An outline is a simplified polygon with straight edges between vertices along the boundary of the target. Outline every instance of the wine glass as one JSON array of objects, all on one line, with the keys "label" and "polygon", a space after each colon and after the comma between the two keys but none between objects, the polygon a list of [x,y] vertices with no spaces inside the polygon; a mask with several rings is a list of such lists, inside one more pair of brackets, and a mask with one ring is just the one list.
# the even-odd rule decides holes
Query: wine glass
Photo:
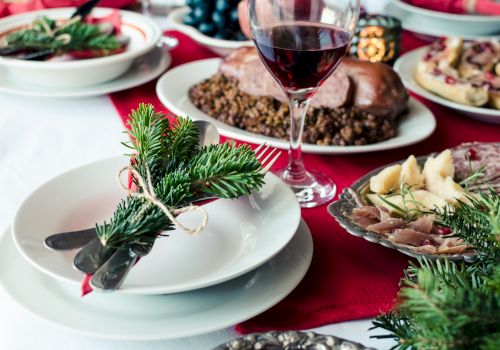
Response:
[{"label": "wine glass", "polygon": [[291,118],[290,129],[290,146],[288,164],[284,170],[280,171],[280,176],[294,191],[302,207],[313,207],[327,202],[335,196],[336,186],[330,178],[319,172],[305,169],[302,157],[302,136],[306,112],[310,101],[320,86],[333,72],[346,54],[353,34],[355,30],[359,13],[359,0],[249,0],[249,15],[252,37],[263,63],[285,92],[289,100]]}]

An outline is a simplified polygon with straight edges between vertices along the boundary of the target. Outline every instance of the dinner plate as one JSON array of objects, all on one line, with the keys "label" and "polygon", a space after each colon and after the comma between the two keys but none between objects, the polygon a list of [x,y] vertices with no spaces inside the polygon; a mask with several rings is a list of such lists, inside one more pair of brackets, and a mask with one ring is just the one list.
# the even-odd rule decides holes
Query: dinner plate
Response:
[{"label": "dinner plate", "polygon": [[[259,192],[233,200],[217,200],[205,205],[209,220],[205,229],[197,235],[190,235],[182,231],[169,231],[168,236],[157,239],[151,252],[134,266],[121,287],[117,292],[133,294],[161,294],[181,292],[202,288],[234,278],[259,266],[281,251],[293,236],[300,222],[300,208],[293,192],[275,175],[268,173],[265,178],[265,184]],[[116,183],[116,172],[129,162],[128,158],[117,157],[92,163],[67,172],[44,184],[27,197],[16,213],[12,228],[14,240],[21,253],[36,267],[54,278],[80,285],[83,275],[73,267],[73,259],[77,251],[52,251],[44,245],[44,239],[50,234],[92,227],[110,218],[118,202],[127,195]],[[191,212],[179,215],[179,220],[190,228],[200,224],[200,214]]]},{"label": "dinner plate", "polygon": [[[189,89],[194,85],[209,78],[217,72],[221,62],[219,58],[196,61],[179,66],[164,74],[159,80],[156,87],[157,94],[161,102],[172,112],[179,115],[187,115],[193,119],[209,121],[214,124],[223,135],[246,142],[257,143],[268,143],[275,147],[283,149],[289,149],[289,141],[266,136],[250,132],[228,125],[209,116],[192,104],[188,96]],[[409,105],[410,113],[400,118],[397,134],[394,138],[374,144],[358,146],[323,146],[311,144],[303,144],[303,152],[322,154],[348,154],[372,152],[398,148],[416,143],[423,140],[432,134],[436,125],[434,116],[425,106],[416,100],[410,98]]]},{"label": "dinner plate", "polygon": [[117,339],[134,340],[146,340],[165,339],[191,336],[224,328],[246,320],[270,308],[290,293],[298,284],[305,274],[310,264],[313,252],[313,242],[307,226],[303,220],[290,243],[275,257],[255,270],[230,281],[210,287],[194,291],[167,295],[129,295],[110,293],[91,293],[82,298],[77,287],[71,284],[59,282],[40,272],[22,258],[14,246],[11,235],[7,233],[0,237],[0,282],[11,297],[29,312],[43,319],[66,329],[92,336]]},{"label": "dinner plate", "polygon": [[111,81],[96,85],[77,88],[53,88],[36,86],[17,79],[11,76],[5,68],[0,66],[0,91],[19,95],[49,98],[60,98],[87,97],[101,95],[123,90],[138,86],[150,81],[157,77],[167,69],[171,62],[171,55],[163,49],[158,47],[145,55],[136,59],[129,70],[123,75]]},{"label": "dinner plate", "polygon": [[466,39],[472,39],[500,36],[500,16],[465,15],[444,13],[421,8],[408,4],[400,0],[393,0],[386,5],[385,10],[386,13],[401,20],[403,28],[410,31],[421,34],[434,37],[449,36],[460,36]]},{"label": "dinner plate", "polygon": [[394,68],[401,78],[406,88],[427,99],[439,104],[453,109],[475,119],[491,123],[500,124],[500,110],[494,109],[492,108],[468,106],[451,101],[441,97],[421,87],[415,79],[414,74],[416,67],[419,61],[428,47],[423,47],[409,52],[400,57],[395,63]]},{"label": "dinner plate", "polygon": [[[370,182],[370,178],[378,173],[387,167],[397,164],[402,164],[406,159],[400,161],[394,162],[380,167],[371,171],[353,183],[350,188],[345,188],[336,201],[331,203],[328,207],[328,212],[333,216],[340,226],[353,236],[361,237],[370,242],[379,244],[388,248],[394,249],[404,254],[415,258],[424,257],[431,260],[442,259],[446,259],[457,262],[464,261],[471,262],[477,259],[475,254],[453,254],[449,255],[441,254],[427,254],[417,252],[402,244],[397,244],[392,242],[381,235],[363,228],[352,221],[350,215],[353,209],[359,207],[355,197],[359,197],[360,193],[364,193]],[[429,156],[436,156],[436,153],[423,156],[417,157],[418,164],[422,167]]]}]

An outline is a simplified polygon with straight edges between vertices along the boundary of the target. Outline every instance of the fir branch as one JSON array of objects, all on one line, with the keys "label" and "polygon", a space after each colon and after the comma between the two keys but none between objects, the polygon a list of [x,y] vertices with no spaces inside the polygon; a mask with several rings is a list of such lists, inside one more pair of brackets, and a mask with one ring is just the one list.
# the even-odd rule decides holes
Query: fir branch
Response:
[{"label": "fir branch", "polygon": [[253,189],[260,188],[264,182],[264,176],[261,172],[261,164],[256,160],[254,151],[247,145],[233,146],[226,143],[221,145],[212,145],[204,148],[197,153],[189,164],[189,173],[194,182],[194,187],[199,191],[217,196],[221,198],[236,198],[241,196],[250,194]]},{"label": "fir branch", "polygon": [[[59,28],[55,21],[43,16],[33,22],[32,28],[19,30],[9,34],[7,37],[7,46],[25,50],[37,51],[46,50],[54,50],[56,54],[61,54],[73,51],[81,51],[88,50],[105,55],[112,51],[121,47],[121,45],[115,36],[101,33],[98,26],[76,21],[67,25],[63,23]],[[70,36],[70,41],[61,40],[60,35],[65,34]],[[50,28],[50,32],[46,31]]]},{"label": "fir branch", "polygon": [[198,129],[191,119],[178,117],[171,134],[168,150],[168,156],[178,164],[188,162],[198,150],[200,133]]}]

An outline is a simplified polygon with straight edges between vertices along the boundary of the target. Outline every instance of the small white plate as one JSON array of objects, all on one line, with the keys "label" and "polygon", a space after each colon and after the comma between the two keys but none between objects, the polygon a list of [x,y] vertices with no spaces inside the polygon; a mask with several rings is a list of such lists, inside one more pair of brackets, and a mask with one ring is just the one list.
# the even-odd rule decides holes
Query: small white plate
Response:
[{"label": "small white plate", "polygon": [[390,15],[400,19],[404,29],[417,33],[435,37],[448,36],[460,36],[466,39],[476,39],[480,37],[500,36],[500,16],[465,15],[445,13],[430,10],[410,5],[400,0],[393,0],[385,7],[385,12]]},{"label": "small white plate", "polygon": [[[169,236],[157,239],[150,254],[139,261],[130,272],[121,288],[117,292],[133,294],[163,294],[181,292],[202,288],[240,276],[269,260],[286,246],[295,233],[300,221],[300,208],[293,192],[273,174],[267,173],[263,188],[257,193],[234,200],[218,200],[205,205],[209,218],[207,227],[198,235],[190,235],[180,231],[168,231]],[[96,162],[71,170],[44,184],[27,197],[16,213],[12,228],[14,240],[21,253],[36,267],[52,277],[79,285],[84,275],[73,267],[73,261],[76,251],[52,251],[44,245],[44,239],[51,234],[91,227],[111,217],[119,201],[127,195],[116,184],[116,172],[130,161],[124,157],[117,157]],[[198,213],[185,213],[178,218],[189,227],[194,227],[201,221]]]},{"label": "small white plate", "polygon": [[184,24],[183,19],[190,11],[190,7],[183,7],[170,11],[167,19],[170,25],[175,29],[189,36],[199,44],[209,49],[218,55],[225,56],[237,49],[246,46],[253,46],[254,44],[251,40],[243,41],[238,41],[217,39],[206,35],[202,33],[194,27]]},{"label": "small white plate", "polygon": [[448,100],[428,91],[419,85],[413,76],[417,65],[427,48],[426,46],[409,52],[400,57],[394,64],[394,68],[400,76],[406,88],[425,98],[441,105],[451,108],[475,119],[486,122],[500,124],[500,110],[484,107],[476,107],[464,105]]},{"label": "small white plate", "polygon": [[49,98],[63,98],[86,97],[101,95],[123,90],[138,86],[150,81],[156,78],[168,68],[171,62],[171,55],[162,48],[155,48],[154,50],[135,60],[130,69],[123,75],[111,81],[96,85],[77,88],[57,88],[41,87],[18,80],[10,75],[4,67],[0,67],[0,91],[19,95]]},{"label": "small white plate", "polygon": [[33,315],[66,329],[91,336],[127,340],[152,340],[176,338],[196,335],[224,328],[246,320],[268,309],[280,301],[292,291],[302,279],[310,264],[313,252],[313,242],[307,225],[302,221],[293,239],[277,256],[257,269],[236,279],[211,287],[195,291],[168,295],[147,296],[143,295],[128,295],[109,293],[93,293],[81,298],[77,287],[66,283],[60,283],[41,273],[26,262],[16,250],[8,231],[0,239],[0,282],[11,297]]},{"label": "small white plate", "polygon": [[[233,126],[228,125],[209,116],[193,105],[189,99],[188,92],[191,87],[205,79],[209,78],[217,72],[222,59],[212,58],[185,64],[177,67],[164,74],[159,80],[156,87],[156,93],[162,103],[172,112],[178,115],[186,115],[195,120],[204,120],[213,123],[223,135],[246,142],[257,143],[268,143],[275,147],[283,149],[289,149],[288,141],[261,135],[243,130]],[[394,138],[374,144],[358,146],[323,146],[311,144],[303,144],[303,151],[307,153],[328,154],[343,154],[364,153],[398,148],[406,146],[422,141],[432,134],[436,126],[436,122],[432,113],[422,104],[414,99],[410,98],[409,107],[410,113],[400,119],[397,134]]]},{"label": "small white plate", "polygon": [[[108,56],[96,58],[62,61],[31,61],[5,57],[0,57],[0,66],[5,68],[19,79],[35,85],[46,87],[74,88],[100,84],[118,77],[126,72],[131,66],[134,60],[153,50],[156,46],[162,35],[161,29],[155,21],[143,15],[128,11],[118,10],[121,18],[121,32],[131,39],[124,52]],[[31,23],[37,17],[46,16],[52,19],[68,19],[74,12],[76,8],[53,8],[23,13],[6,17],[0,20],[0,36],[10,31],[19,29]],[[92,15],[98,17],[104,17],[115,11],[108,8],[93,8]]]}]

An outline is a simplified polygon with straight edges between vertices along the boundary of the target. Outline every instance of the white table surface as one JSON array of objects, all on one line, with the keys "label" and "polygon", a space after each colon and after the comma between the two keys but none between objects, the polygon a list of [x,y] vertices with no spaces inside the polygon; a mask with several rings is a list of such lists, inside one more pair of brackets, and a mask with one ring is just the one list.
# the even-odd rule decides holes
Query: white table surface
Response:
[{"label": "white table surface", "polygon": [[[79,99],[46,99],[23,97],[0,93],[0,199],[0,235],[8,229],[17,208],[28,194],[40,185],[55,176],[77,166],[97,160],[122,154],[124,149],[119,142],[125,140],[122,122],[107,96]],[[107,340],[83,336],[76,333],[60,329],[34,317],[19,306],[0,288],[0,349],[11,350],[133,350],[182,350],[206,350],[238,335],[232,328],[199,336],[174,340],[143,342]],[[334,335],[359,342],[380,349],[388,349],[393,343],[387,340],[377,340],[368,338],[375,333],[367,331],[371,326],[371,320],[360,320],[329,325],[315,329],[317,332]]]}]

